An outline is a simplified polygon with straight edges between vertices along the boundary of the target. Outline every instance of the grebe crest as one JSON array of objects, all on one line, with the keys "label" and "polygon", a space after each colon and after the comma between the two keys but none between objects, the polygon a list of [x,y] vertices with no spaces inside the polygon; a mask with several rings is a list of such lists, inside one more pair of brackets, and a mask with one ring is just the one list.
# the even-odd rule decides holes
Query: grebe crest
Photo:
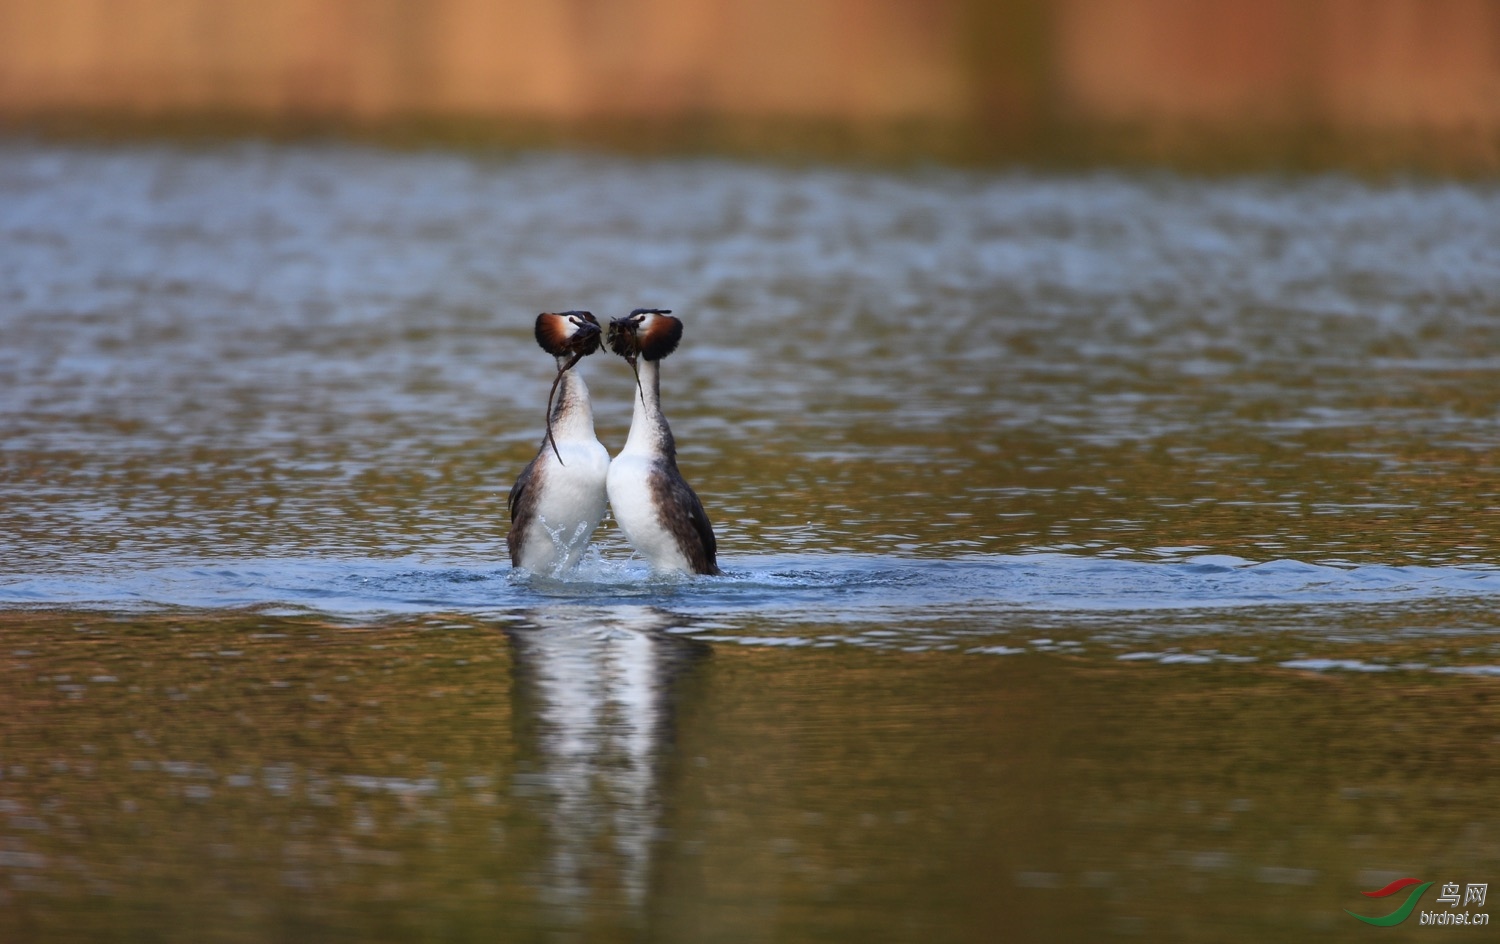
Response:
[{"label": "grebe crest", "polygon": [[637,356],[649,361],[661,360],[675,351],[682,337],[683,327],[681,320],[671,315],[671,310],[639,308],[624,318],[610,320],[607,341],[611,351],[623,357],[634,367]]}]

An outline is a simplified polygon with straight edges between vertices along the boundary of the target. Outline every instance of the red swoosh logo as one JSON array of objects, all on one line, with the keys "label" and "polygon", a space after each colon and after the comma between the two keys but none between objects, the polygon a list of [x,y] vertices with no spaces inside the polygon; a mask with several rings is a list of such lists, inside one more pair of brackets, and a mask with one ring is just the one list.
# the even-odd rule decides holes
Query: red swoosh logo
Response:
[{"label": "red swoosh logo", "polygon": [[1362,892],[1361,894],[1367,897],[1374,898],[1380,898],[1389,896],[1396,892],[1413,885],[1419,884],[1421,880],[1414,878],[1402,878],[1392,882],[1380,890],[1369,892]]}]

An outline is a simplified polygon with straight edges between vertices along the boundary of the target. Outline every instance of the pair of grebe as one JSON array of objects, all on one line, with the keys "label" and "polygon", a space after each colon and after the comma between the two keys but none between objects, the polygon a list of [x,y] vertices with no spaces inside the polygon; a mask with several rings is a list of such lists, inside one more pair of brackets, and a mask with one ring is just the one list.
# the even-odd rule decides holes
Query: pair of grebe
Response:
[{"label": "pair of grebe", "polygon": [[588,311],[539,314],[535,331],[538,344],[556,359],[558,371],[547,416],[547,430],[537,456],[524,468],[508,496],[512,527],[506,539],[513,567],[551,575],[575,566],[609,505],[628,541],[657,571],[718,574],[715,534],[701,502],[677,469],[674,438],[660,405],[660,363],[678,347],[683,324],[666,309],[637,309],[628,316],[610,321],[607,339],[610,349],[628,362],[636,376],[633,418],[625,446],[613,461],[596,437],[588,388],[574,367],[600,347],[601,325]]}]

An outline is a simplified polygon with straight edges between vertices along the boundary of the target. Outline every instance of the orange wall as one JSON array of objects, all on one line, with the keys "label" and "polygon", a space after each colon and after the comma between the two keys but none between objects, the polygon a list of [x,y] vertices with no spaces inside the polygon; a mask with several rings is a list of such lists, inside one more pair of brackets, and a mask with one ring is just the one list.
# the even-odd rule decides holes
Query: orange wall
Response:
[{"label": "orange wall", "polygon": [[1500,131],[1500,4],[1490,0],[1069,0],[1059,3],[1059,74],[1067,104],[1085,117],[1118,120],[1168,118],[1201,121],[1242,120],[1275,124],[1317,124],[1356,128],[1462,128],[1478,124]]},{"label": "orange wall", "polygon": [[14,113],[85,107],[121,108],[153,113],[182,109],[229,109],[273,113],[329,113],[376,117],[407,113],[569,117],[601,113],[667,115],[713,112],[815,116],[957,118],[962,110],[963,82],[952,56],[951,4],[913,0],[603,0],[587,3],[552,0],[0,0],[0,109]]},{"label": "orange wall", "polygon": [[757,117],[873,122],[915,120],[951,125],[1146,126],[1440,130],[1493,140],[1500,131],[1500,3],[1495,0],[0,0],[0,116],[16,119],[71,112],[164,116],[211,112],[366,121],[418,115],[574,121],[595,116],[660,118]]}]

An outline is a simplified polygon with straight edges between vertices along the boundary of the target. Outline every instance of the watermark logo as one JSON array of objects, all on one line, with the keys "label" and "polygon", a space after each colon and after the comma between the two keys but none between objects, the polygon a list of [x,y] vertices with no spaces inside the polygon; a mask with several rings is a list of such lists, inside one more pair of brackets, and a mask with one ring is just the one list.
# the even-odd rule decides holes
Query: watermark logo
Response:
[{"label": "watermark logo", "polygon": [[[1462,886],[1455,882],[1445,882],[1435,903],[1447,906],[1447,911],[1422,911],[1418,923],[1425,925],[1488,925],[1489,913],[1461,912],[1453,910],[1461,906],[1484,907],[1487,895],[1487,883],[1468,883]],[[1380,927],[1390,927],[1406,921],[1417,907],[1423,895],[1435,882],[1423,882],[1415,878],[1403,878],[1394,881],[1379,890],[1360,893],[1369,898],[1386,898],[1410,889],[1401,905],[1386,915],[1372,917],[1345,910],[1348,914],[1369,925]]]},{"label": "watermark logo", "polygon": [[1421,897],[1433,883],[1429,882],[1423,883],[1415,878],[1403,878],[1392,882],[1383,888],[1370,892],[1361,892],[1365,896],[1371,898],[1385,898],[1412,886],[1418,886],[1410,892],[1401,906],[1387,915],[1375,917],[1361,915],[1346,909],[1346,913],[1368,924],[1379,927],[1390,927],[1405,921],[1416,907]]}]

